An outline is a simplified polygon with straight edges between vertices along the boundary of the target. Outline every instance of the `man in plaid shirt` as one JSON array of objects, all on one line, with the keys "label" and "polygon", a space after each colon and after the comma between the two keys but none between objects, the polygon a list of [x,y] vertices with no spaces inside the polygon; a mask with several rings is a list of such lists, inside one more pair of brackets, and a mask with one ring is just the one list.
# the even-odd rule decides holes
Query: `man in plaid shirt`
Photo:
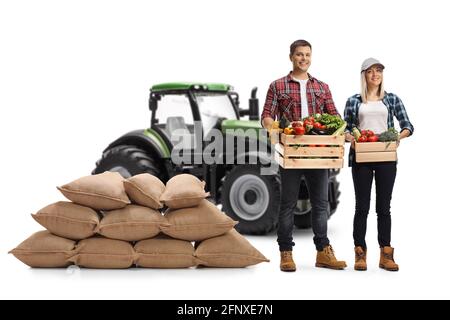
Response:
[{"label": "man in plaid shirt", "polygon": [[[281,257],[280,267],[281,271],[296,271],[296,266],[292,256],[292,249],[294,245],[292,234],[294,225],[294,212],[296,208],[302,176],[305,177],[309,193],[312,210],[312,227],[314,235],[313,239],[317,250],[316,266],[334,269],[344,269],[346,265],[345,261],[337,261],[327,235],[327,223],[329,214],[328,191],[328,169],[284,169],[280,166],[281,183],[282,187],[278,229],[278,241]],[[261,117],[263,127],[270,131],[273,121],[283,116],[290,121],[295,121],[316,113],[338,114],[333,101],[328,85],[314,78],[307,72],[310,65],[312,48],[310,43],[304,40],[297,40],[290,45],[290,59],[294,69],[286,76],[271,83]]]}]

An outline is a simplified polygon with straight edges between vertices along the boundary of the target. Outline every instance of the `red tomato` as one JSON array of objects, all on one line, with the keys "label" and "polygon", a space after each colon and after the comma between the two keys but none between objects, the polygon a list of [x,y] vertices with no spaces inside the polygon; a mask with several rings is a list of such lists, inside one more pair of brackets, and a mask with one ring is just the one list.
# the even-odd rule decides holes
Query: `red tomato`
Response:
[{"label": "red tomato", "polygon": [[374,136],[374,132],[370,130],[367,130],[367,136],[369,137]]},{"label": "red tomato", "polygon": [[303,127],[295,127],[294,130],[295,130],[295,134],[298,135],[304,135],[305,133],[305,128]]},{"label": "red tomato", "polygon": [[326,130],[327,128],[327,126],[326,125],[322,125],[320,129],[322,130]]},{"label": "red tomato", "polygon": [[362,130],[361,133],[362,136],[366,136],[367,134],[367,130]]},{"label": "red tomato", "polygon": [[314,129],[315,128],[321,130],[322,126],[320,123],[316,122],[313,124]]},{"label": "red tomato", "polygon": [[378,136],[374,135],[371,136],[370,136],[367,138],[367,142],[377,142],[379,140]]},{"label": "red tomato", "polygon": [[297,121],[295,121],[291,123],[292,127],[295,128],[300,126],[300,123]]},{"label": "red tomato", "polygon": [[367,136],[363,135],[359,137],[358,142],[367,142]]}]

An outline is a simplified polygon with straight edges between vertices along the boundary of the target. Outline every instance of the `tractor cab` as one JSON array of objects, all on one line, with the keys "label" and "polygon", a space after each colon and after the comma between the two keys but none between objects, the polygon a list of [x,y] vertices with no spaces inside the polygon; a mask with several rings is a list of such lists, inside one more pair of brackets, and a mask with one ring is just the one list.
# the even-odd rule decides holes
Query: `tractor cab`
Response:
[{"label": "tractor cab", "polygon": [[[163,136],[166,143],[173,147],[173,143],[179,138],[181,132],[183,139],[183,149],[195,149],[196,144],[194,123],[197,121],[201,123],[202,135],[202,141],[213,128],[222,130],[222,120],[239,120],[241,115],[249,115],[255,120],[259,118],[257,105],[251,109],[245,110],[239,108],[239,96],[230,85],[214,83],[165,83],[152,86],[150,91],[149,106],[151,113],[151,128]],[[173,137],[175,133],[179,137]]]}]

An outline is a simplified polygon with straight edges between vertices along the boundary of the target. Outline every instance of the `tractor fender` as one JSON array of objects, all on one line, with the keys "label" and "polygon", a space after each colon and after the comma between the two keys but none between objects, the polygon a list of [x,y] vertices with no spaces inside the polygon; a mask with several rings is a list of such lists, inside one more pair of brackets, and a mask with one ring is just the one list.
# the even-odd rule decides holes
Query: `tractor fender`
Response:
[{"label": "tractor fender", "polygon": [[129,132],[123,135],[111,143],[103,152],[115,146],[128,144],[137,146],[154,153],[160,158],[170,158],[170,152],[167,146],[157,132],[151,129],[141,129]]}]

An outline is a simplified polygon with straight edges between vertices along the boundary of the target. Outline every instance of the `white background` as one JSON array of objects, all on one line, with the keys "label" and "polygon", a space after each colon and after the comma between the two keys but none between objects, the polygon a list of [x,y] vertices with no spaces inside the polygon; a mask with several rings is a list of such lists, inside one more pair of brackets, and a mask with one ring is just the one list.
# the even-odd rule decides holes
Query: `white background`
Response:
[{"label": "white background", "polygon": [[[448,81],[450,52],[446,33],[450,28],[446,1],[211,1],[2,1],[0,5],[0,159],[2,179],[0,186],[2,204],[0,230],[0,298],[81,298],[220,299],[449,298],[448,251],[449,217],[448,198]],[[398,173],[392,204],[393,228],[392,241],[401,272],[389,273],[378,269],[378,253],[376,237],[376,216],[373,209],[368,221],[369,271],[353,272],[352,225],[354,200],[351,172],[346,166],[339,175],[342,195],[338,211],[329,224],[329,236],[339,258],[348,260],[349,268],[341,272],[314,268],[315,252],[310,231],[295,231],[296,246],[294,253],[299,269],[296,273],[281,273],[278,268],[278,252],[275,235],[248,238],[271,262],[244,269],[76,271],[30,269],[6,253],[40,227],[28,214],[62,198],[55,187],[91,172],[102,151],[113,139],[130,130],[147,127],[150,119],[147,103],[149,86],[156,83],[170,81],[223,82],[233,84],[245,106],[252,86],[258,86],[261,106],[270,82],[288,73],[291,67],[288,57],[290,42],[301,38],[309,40],[313,47],[312,74],[330,85],[338,109],[342,113],[346,99],[359,90],[359,68],[363,59],[373,55],[385,64],[386,90],[397,93],[403,100],[417,132],[400,145]]]}]

